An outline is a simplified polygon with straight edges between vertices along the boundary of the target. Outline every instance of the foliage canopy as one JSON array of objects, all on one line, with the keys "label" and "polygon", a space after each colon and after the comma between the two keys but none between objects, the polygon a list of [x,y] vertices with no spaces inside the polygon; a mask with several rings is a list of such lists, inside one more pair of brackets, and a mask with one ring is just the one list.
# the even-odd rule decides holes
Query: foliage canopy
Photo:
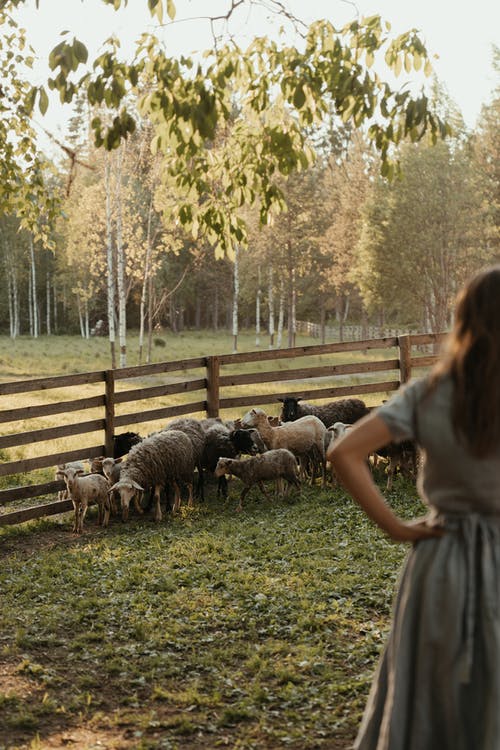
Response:
[{"label": "foliage canopy", "polygon": [[[307,138],[307,128],[320,125],[333,106],[339,120],[365,130],[380,156],[382,176],[392,178],[396,166],[391,159],[391,147],[407,137],[416,142],[428,133],[432,141],[446,136],[449,128],[433,111],[425,94],[414,97],[407,88],[394,89],[374,72],[374,61],[382,56],[387,70],[397,76],[403,70],[431,72],[426,49],[414,30],[392,37],[389,26],[377,14],[336,29],[328,21],[317,21],[308,28],[302,47],[280,44],[266,37],[257,38],[244,50],[233,41],[204,53],[203,57],[168,57],[156,35],[145,32],[139,39],[133,61],[120,60],[118,41],[110,38],[104,51],[83,74],[79,73],[88,59],[87,49],[79,39],[66,37],[51,51],[49,63],[53,73],[46,86],[58,92],[61,101],[70,104],[82,89],[95,112],[92,123],[96,146],[113,150],[145,120],[153,124],[151,148],[162,155],[165,175],[183,189],[184,199],[178,207],[176,218],[196,236],[201,233],[220,253],[231,253],[234,244],[246,242],[246,226],[238,210],[244,204],[258,203],[261,223],[267,223],[285,206],[277,177],[307,168],[316,156]],[[43,114],[49,105],[46,87],[21,84],[23,121],[16,129],[26,129],[27,145],[33,142],[28,120],[37,107]],[[172,0],[148,0],[149,13],[160,22],[177,17]],[[5,163],[7,172],[2,188],[5,207],[10,201],[9,185],[15,182],[20,172],[13,159]],[[14,23],[8,14],[24,0],[3,0],[1,23]],[[126,0],[102,0],[117,9],[127,4]],[[13,113],[2,113],[2,126],[7,128]],[[227,16],[240,4],[232,2]],[[9,75],[17,75],[14,66]]]}]

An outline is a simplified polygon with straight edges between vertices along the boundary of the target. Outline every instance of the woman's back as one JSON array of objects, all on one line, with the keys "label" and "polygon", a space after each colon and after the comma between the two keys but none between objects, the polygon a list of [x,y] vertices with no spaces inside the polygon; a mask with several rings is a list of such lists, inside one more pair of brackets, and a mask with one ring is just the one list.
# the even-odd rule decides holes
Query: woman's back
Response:
[{"label": "woman's back", "polygon": [[429,389],[428,379],[417,380],[404,387],[396,397],[382,406],[377,413],[385,422],[397,440],[414,438],[422,449],[422,462],[418,483],[419,491],[424,502],[441,511],[456,513],[474,512],[500,515],[500,447],[486,458],[478,458],[472,455],[465,440],[458,438],[452,423],[453,383],[450,376],[443,376]]}]

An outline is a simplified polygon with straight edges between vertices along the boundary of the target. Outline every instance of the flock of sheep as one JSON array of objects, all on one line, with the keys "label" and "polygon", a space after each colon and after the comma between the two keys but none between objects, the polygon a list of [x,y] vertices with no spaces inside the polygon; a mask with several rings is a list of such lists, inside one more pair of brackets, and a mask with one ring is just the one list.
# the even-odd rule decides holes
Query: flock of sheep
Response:
[{"label": "flock of sheep", "polygon": [[[194,493],[204,500],[204,477],[208,474],[218,478],[217,495],[227,496],[227,475],[238,477],[243,485],[237,510],[241,510],[245,495],[256,483],[265,495],[265,481],[276,481],[277,491],[283,496],[290,485],[300,487],[301,480],[313,483],[318,476],[325,485],[327,476],[326,452],[331,441],[336,439],[352,424],[370,412],[362,400],[354,398],[347,398],[321,405],[312,405],[294,397],[287,397],[282,400],[281,418],[270,417],[261,409],[252,409],[239,420],[224,422],[218,419],[178,418],[167,424],[165,428],[144,438],[132,432],[114,436],[113,457],[100,457],[90,461],[90,473],[86,473],[82,461],[57,466],[56,479],[65,481],[65,489],[59,493],[60,499],[71,498],[74,509],[74,532],[80,535],[89,503],[98,505],[98,524],[107,526],[111,515],[120,512],[126,522],[131,502],[138,513],[144,513],[143,498],[147,492],[155,521],[162,519],[161,494],[166,492],[174,514],[179,510],[182,494],[187,495],[188,506],[192,506]],[[415,465],[415,447],[410,444],[392,444],[385,449],[385,456],[388,460],[388,488],[397,467],[404,471]],[[194,489],[194,476],[198,483]]]}]

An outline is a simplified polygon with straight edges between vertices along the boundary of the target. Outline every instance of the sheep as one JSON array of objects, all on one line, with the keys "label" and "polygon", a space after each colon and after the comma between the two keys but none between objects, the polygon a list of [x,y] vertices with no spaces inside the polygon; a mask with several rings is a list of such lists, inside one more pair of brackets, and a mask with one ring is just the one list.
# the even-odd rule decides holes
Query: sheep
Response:
[{"label": "sheep", "polygon": [[178,430],[171,429],[155,433],[146,438],[132,448],[121,470],[120,480],[110,488],[108,492],[119,491],[122,510],[122,519],[126,522],[131,499],[141,496],[145,488],[154,487],[154,520],[158,523],[162,518],[160,500],[161,488],[172,483],[175,495],[173,510],[175,513],[179,509],[181,500],[180,491],[180,484],[187,484],[189,495],[189,505],[192,505],[192,490],[194,467],[195,469],[192,443],[185,433]]},{"label": "sheep", "polygon": [[243,500],[253,485],[258,484],[263,494],[267,494],[263,484],[267,480],[286,479],[288,483],[300,487],[296,457],[288,449],[280,448],[270,450],[260,455],[241,460],[226,458],[220,458],[215,469],[215,475],[219,477],[227,474],[231,474],[239,478],[244,485],[236,511],[241,511]]},{"label": "sheep", "polygon": [[400,442],[391,442],[376,451],[375,457],[380,457],[388,459],[388,465],[386,470],[387,476],[386,490],[392,489],[393,479],[396,472],[399,469],[403,475],[410,477],[415,477],[417,468],[417,447],[414,441],[410,440],[405,440]]},{"label": "sheep", "polygon": [[110,508],[108,494],[108,483],[104,476],[97,474],[93,474],[83,475],[83,469],[71,467],[65,469],[61,472],[65,480],[68,492],[72,501],[75,513],[73,532],[79,534],[83,533],[83,523],[89,503],[95,502],[98,506],[98,523],[105,527],[109,524]]},{"label": "sheep", "polygon": [[[103,459],[102,464],[102,470],[104,475],[108,482],[108,488],[110,488],[119,481],[121,473],[122,463],[122,456],[116,459],[108,457]],[[116,514],[117,512],[116,498],[120,495],[115,491],[109,494],[111,509],[111,513]],[[140,498],[136,495],[134,495],[134,503],[136,511],[140,514],[144,512],[140,504]]]},{"label": "sheep", "polygon": [[[266,446],[259,433],[256,429],[231,429],[228,424],[215,420],[203,420],[202,423],[207,425],[205,432],[205,445],[202,460],[202,467],[213,475],[218,461],[220,457],[236,458],[243,453],[253,455],[266,451]],[[227,483],[225,476],[221,475],[218,482],[217,497],[227,497]]]},{"label": "sheep", "polygon": [[[84,464],[80,461],[74,461],[65,463],[58,464],[55,472],[55,481],[65,481],[64,473],[65,469],[73,468],[84,472]],[[66,500],[69,496],[67,486],[62,490],[58,490],[58,501]]]},{"label": "sheep", "polygon": [[202,457],[205,444],[205,432],[199,421],[193,418],[187,417],[182,417],[174,420],[166,425],[164,430],[178,430],[186,434],[191,441],[193,452],[193,460],[198,472],[198,493],[202,501],[204,500],[203,475]]},{"label": "sheep", "polygon": [[[392,489],[393,479],[398,467],[403,474],[414,476],[416,472],[417,454],[416,444],[410,440],[406,440],[401,442],[391,442],[385,446],[377,450],[373,456],[375,467],[378,456],[389,460],[386,472],[387,476],[386,490]],[[341,422],[336,422],[333,426],[328,428],[327,432],[330,436],[327,440],[326,451],[333,441],[338,439],[350,429],[352,425]],[[332,482],[335,479],[333,469],[332,471]]]},{"label": "sheep", "polygon": [[125,432],[117,435],[113,435],[113,458],[118,458],[128,454],[133,446],[141,442],[143,438],[137,432]]},{"label": "sheep", "polygon": [[325,454],[324,443],[325,425],[315,416],[311,415],[303,417],[293,422],[288,422],[276,427],[270,425],[267,414],[261,409],[251,409],[242,419],[242,426],[247,427],[256,427],[268,449],[287,448],[297,457],[303,466],[309,459],[313,459],[313,468],[311,482],[315,479],[314,462],[319,459],[323,481],[325,481]]},{"label": "sheep", "polygon": [[[337,422],[327,428],[325,435],[325,455],[326,455],[331,444],[344,435],[352,426],[351,424],[347,424],[338,420]],[[331,477],[332,485],[336,485],[337,479],[333,466],[331,466]]]},{"label": "sheep", "polygon": [[287,396],[277,399],[283,403],[282,407],[281,418],[284,423],[294,421],[306,415],[313,415],[318,417],[323,423],[328,428],[336,422],[341,421],[350,425],[369,413],[369,410],[362,400],[354,398],[341,399],[321,405],[316,405],[305,402],[299,403],[302,399],[298,397]]}]

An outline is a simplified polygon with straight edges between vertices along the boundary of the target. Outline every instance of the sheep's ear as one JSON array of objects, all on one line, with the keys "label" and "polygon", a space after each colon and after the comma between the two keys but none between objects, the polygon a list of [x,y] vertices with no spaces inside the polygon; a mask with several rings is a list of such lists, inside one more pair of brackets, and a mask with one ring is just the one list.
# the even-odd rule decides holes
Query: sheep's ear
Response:
[{"label": "sheep's ear", "polygon": [[82,475],[86,472],[82,469],[77,469],[75,473],[75,475]]},{"label": "sheep's ear", "polygon": [[119,458],[114,459],[114,463],[117,464],[122,462],[123,461],[123,457],[119,457]]},{"label": "sheep's ear", "polygon": [[145,491],[143,487],[140,486],[137,482],[133,481],[131,481],[130,484],[136,489],[143,492]]}]

